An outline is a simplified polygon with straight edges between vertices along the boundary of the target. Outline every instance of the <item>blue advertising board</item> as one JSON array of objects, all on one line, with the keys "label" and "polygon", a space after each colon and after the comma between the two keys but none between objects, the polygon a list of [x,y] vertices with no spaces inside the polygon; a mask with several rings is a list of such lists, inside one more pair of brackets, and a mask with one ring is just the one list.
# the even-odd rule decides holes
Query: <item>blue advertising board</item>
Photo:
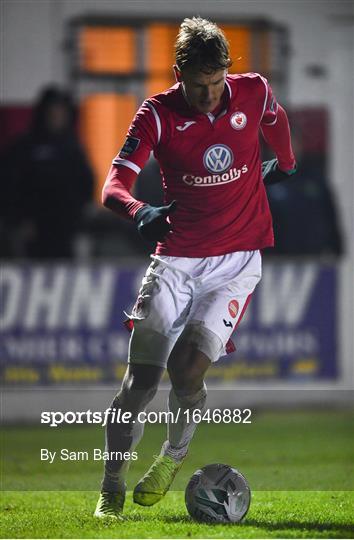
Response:
[{"label": "blue advertising board", "polygon": [[[1,374],[3,384],[48,384],[108,382],[121,379],[125,369],[129,335],[123,324],[125,311],[129,311],[134,303],[145,266],[133,264],[125,266],[103,263],[88,265],[57,264],[53,265],[8,264],[3,266],[0,274],[1,302],[0,312],[1,340],[0,358],[2,363]],[[210,368],[209,379],[222,381],[253,380],[335,379],[337,375],[336,340],[337,298],[335,266],[304,262],[265,263],[262,280],[254,294],[245,316],[233,337],[237,351],[224,357]]]}]

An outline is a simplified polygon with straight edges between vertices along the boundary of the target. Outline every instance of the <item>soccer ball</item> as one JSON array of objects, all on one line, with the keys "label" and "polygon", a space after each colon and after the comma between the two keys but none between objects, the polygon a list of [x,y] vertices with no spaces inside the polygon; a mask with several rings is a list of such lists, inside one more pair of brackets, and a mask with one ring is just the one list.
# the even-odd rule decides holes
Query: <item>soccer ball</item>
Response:
[{"label": "soccer ball", "polygon": [[241,521],[246,514],[249,508],[251,496],[250,488],[244,476],[234,468],[224,464],[210,464],[196,471],[191,478],[185,490],[185,501],[187,509],[192,518],[202,522],[215,523],[235,523]]}]

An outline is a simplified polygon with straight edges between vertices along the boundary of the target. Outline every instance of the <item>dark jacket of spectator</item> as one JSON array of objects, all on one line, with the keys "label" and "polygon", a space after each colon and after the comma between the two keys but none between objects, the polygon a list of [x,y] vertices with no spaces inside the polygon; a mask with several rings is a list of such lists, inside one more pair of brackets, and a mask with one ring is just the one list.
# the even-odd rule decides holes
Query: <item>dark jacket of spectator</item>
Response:
[{"label": "dark jacket of spectator", "polygon": [[65,258],[73,255],[73,240],[80,226],[84,208],[92,200],[93,186],[93,174],[76,134],[74,108],[69,95],[56,87],[49,87],[43,91],[34,109],[32,124],[28,132],[15,141],[7,150],[1,159],[2,197],[1,207],[3,232],[7,245],[4,255],[10,255],[38,258]]}]

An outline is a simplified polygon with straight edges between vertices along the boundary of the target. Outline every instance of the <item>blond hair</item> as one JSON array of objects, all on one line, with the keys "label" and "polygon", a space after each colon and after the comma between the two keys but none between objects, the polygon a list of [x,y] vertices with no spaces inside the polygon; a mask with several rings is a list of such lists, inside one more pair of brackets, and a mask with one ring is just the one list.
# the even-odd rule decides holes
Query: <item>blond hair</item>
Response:
[{"label": "blond hair", "polygon": [[229,44],[222,30],[214,23],[206,19],[199,17],[185,18],[181,24],[175,45],[175,54],[176,64],[180,72],[187,68],[191,68],[208,73],[222,69],[228,68],[232,63],[229,57]]}]

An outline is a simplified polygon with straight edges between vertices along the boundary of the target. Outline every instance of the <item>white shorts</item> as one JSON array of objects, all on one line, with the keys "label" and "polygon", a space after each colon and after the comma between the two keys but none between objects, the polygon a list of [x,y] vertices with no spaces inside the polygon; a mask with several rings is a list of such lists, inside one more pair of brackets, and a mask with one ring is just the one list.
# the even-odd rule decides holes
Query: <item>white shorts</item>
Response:
[{"label": "white shorts", "polygon": [[142,282],[138,297],[131,314],[134,324],[129,351],[129,362],[166,366],[169,355],[176,341],[187,324],[199,324],[219,337],[224,348],[243,314],[243,310],[247,305],[247,300],[254,290],[261,278],[261,255],[258,250],[231,253],[226,255],[203,258],[189,258],[165,256],[152,256],[153,261],[148,268]]}]

